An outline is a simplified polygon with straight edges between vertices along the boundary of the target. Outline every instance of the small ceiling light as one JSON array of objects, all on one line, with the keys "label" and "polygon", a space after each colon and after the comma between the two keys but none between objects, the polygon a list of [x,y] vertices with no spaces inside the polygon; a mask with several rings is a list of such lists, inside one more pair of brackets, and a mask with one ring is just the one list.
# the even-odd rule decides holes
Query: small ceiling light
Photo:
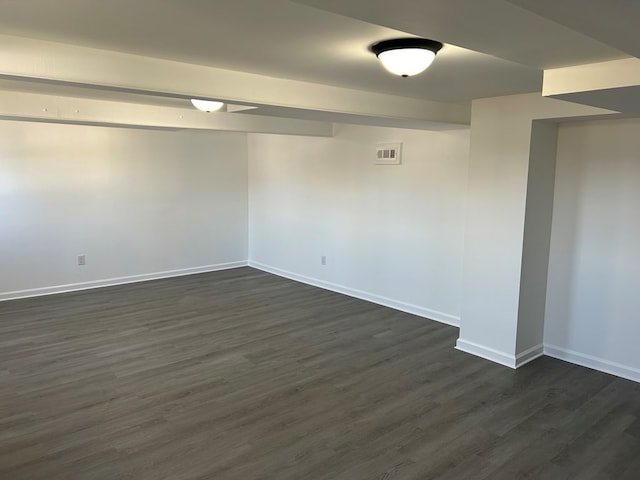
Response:
[{"label": "small ceiling light", "polygon": [[190,99],[193,106],[199,110],[206,112],[212,112],[220,110],[224,104],[223,102],[206,100],[198,99]]},{"label": "small ceiling light", "polygon": [[379,59],[387,70],[394,74],[406,77],[418,74],[425,70],[430,66],[439,50],[443,47],[442,43],[433,40],[418,38],[402,38],[398,39],[386,40],[371,45],[370,49]]}]

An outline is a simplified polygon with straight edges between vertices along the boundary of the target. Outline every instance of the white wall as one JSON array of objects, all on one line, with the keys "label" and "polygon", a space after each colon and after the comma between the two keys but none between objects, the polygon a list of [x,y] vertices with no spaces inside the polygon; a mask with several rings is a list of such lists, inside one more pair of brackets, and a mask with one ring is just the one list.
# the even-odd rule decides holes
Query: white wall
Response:
[{"label": "white wall", "polygon": [[[0,121],[0,299],[55,291],[66,285],[79,286],[113,283],[105,280],[124,277],[145,278],[159,272],[191,272],[247,260],[247,135],[214,132],[166,131]],[[77,266],[77,254],[86,254],[86,267]]]},{"label": "white wall", "polygon": [[552,201],[556,134],[555,127],[538,122],[548,119],[564,119],[602,114],[602,110],[543,97],[538,93],[473,100],[472,110],[467,222],[465,226],[460,337],[456,346],[461,350],[516,368],[543,354],[543,339],[546,269],[552,212]]},{"label": "white wall", "polygon": [[515,367],[516,338],[518,323],[520,285],[522,260],[532,123],[528,113],[528,96],[514,96],[474,100],[472,110],[472,129],[469,174],[469,201],[464,250],[464,272],[462,284],[462,314],[460,336],[457,343],[459,349]]},{"label": "white wall", "polygon": [[640,120],[611,120],[563,125],[559,128],[556,183],[544,336],[546,353],[640,381],[640,320],[640,242]]},{"label": "white wall", "polygon": [[522,243],[522,258],[518,312],[518,322],[516,340],[516,355],[526,359],[529,355],[536,356],[543,352],[543,337],[552,218],[556,162],[558,125],[550,122],[537,121],[532,123],[526,197],[524,233]]},{"label": "white wall", "polygon": [[[249,135],[249,256],[251,264],[280,274],[365,298],[446,322],[458,324],[460,310],[460,292],[469,138],[468,130],[437,133],[374,127],[338,126],[335,138]],[[375,144],[385,142],[403,142],[403,161],[401,166],[374,165]],[[323,254],[327,259],[327,265],[320,265]]]}]

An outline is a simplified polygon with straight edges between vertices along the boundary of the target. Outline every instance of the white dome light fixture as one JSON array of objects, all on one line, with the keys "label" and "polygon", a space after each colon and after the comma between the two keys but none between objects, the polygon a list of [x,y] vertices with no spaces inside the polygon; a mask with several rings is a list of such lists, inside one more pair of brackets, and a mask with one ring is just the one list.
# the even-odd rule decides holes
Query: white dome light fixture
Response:
[{"label": "white dome light fixture", "polygon": [[371,45],[370,49],[379,59],[385,68],[392,73],[404,77],[415,75],[421,73],[429,67],[435,58],[437,52],[443,47],[443,43],[432,40],[420,38],[400,38],[398,39],[386,40]]},{"label": "white dome light fixture", "polygon": [[206,112],[212,112],[220,110],[224,104],[223,102],[206,100],[198,99],[190,99],[193,106],[199,110]]}]

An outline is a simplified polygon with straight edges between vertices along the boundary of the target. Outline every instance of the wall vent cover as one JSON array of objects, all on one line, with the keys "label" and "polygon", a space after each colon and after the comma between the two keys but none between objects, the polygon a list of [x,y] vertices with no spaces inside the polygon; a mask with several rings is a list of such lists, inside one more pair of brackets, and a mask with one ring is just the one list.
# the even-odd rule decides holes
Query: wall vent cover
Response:
[{"label": "wall vent cover", "polygon": [[401,151],[402,143],[385,143],[383,144],[376,144],[376,151],[375,164],[380,165],[399,165],[401,162]]}]

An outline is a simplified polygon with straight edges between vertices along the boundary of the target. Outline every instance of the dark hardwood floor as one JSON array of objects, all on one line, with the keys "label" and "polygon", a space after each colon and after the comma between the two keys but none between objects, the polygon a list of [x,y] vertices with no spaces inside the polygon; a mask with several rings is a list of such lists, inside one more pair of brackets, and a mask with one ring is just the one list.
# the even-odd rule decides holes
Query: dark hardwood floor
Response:
[{"label": "dark hardwood floor", "polygon": [[0,303],[0,479],[5,480],[109,480],[286,479],[341,480],[380,479],[640,479],[640,384],[545,357],[515,371],[454,350],[455,328],[253,270],[242,269]]}]

